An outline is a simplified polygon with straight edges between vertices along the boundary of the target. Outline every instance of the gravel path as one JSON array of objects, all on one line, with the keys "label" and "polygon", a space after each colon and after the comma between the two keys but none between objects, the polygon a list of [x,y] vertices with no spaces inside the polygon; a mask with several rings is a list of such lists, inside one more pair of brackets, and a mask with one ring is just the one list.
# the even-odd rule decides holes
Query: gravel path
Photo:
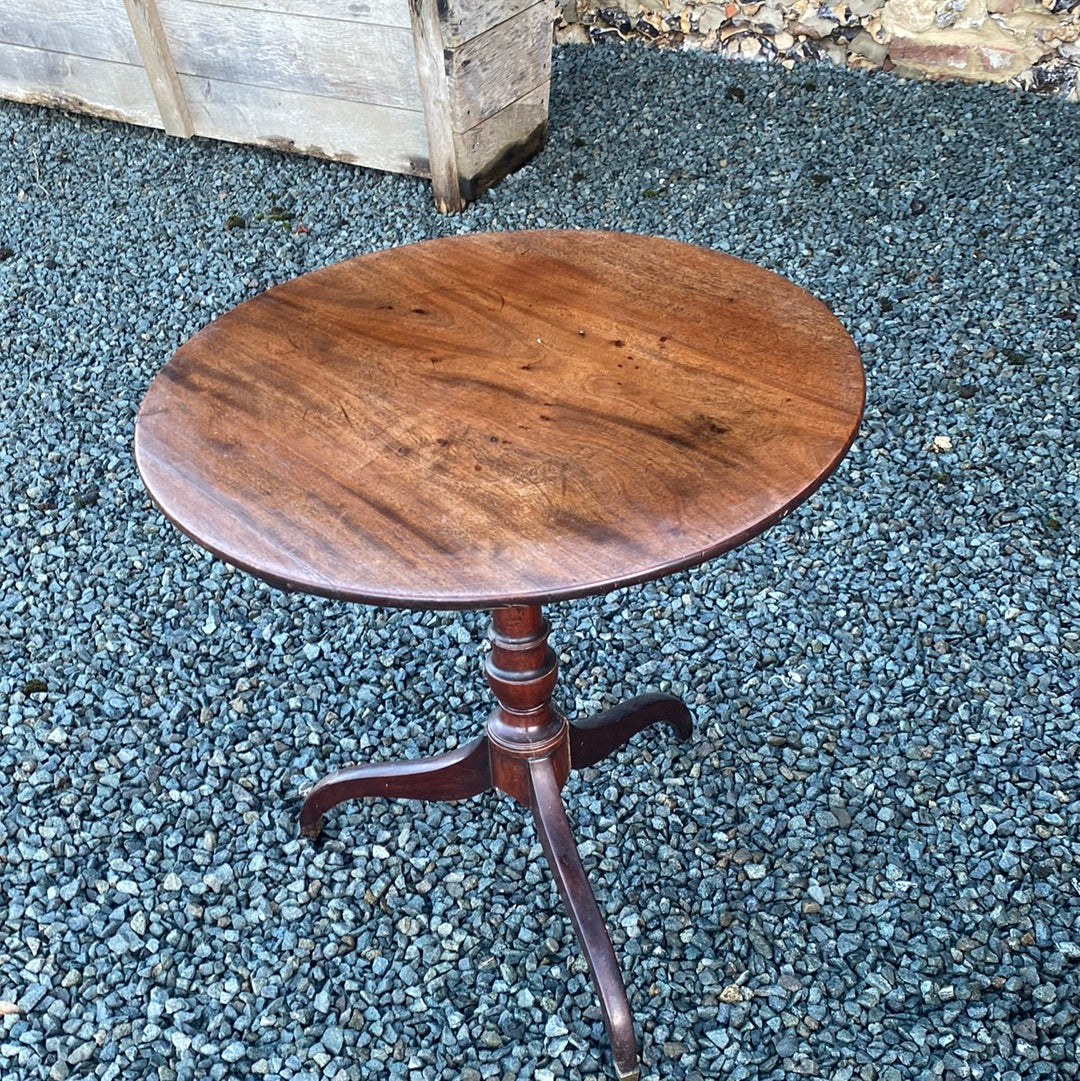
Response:
[{"label": "gravel path", "polygon": [[213,316],[270,284],[346,255],[450,232],[552,225],[651,231],[724,249],[782,272],[827,300],[863,348],[871,387],[863,433],[842,470],[801,510],[744,549],[694,573],[551,610],[566,706],[584,713],[641,690],[673,688],[695,705],[699,734],[677,754],[659,730],[566,788],[569,811],[625,970],[649,1079],[1076,1078],[1080,976],[1078,456],[1080,110],[995,89],[918,84],[825,68],[740,67],[705,56],[612,48],[558,51],[548,150],[459,218],[437,217],[423,182],[0,103],[0,929],[0,1078],[306,1081],[405,1078],[463,1081],[607,1077],[608,1055],[594,996],[529,826],[505,797],[426,807],[372,801],[336,812],[320,848],[296,839],[297,794],[328,768],[356,758],[431,752],[477,732],[487,706],[478,667],[484,617],[387,612],[277,594],[186,544],[147,503],[131,462],[132,421],[146,384],[177,344]]}]

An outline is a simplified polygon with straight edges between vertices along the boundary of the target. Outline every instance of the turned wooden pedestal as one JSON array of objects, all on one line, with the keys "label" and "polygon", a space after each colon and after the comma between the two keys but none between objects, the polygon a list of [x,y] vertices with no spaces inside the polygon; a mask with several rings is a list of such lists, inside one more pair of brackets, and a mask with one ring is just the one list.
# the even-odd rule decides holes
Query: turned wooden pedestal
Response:
[{"label": "turned wooden pedestal", "polygon": [[493,610],[486,674],[496,703],[483,734],[464,747],[420,761],[361,764],[332,773],[316,784],[302,804],[301,831],[314,837],[332,806],[360,796],[458,800],[495,787],[528,808],[597,987],[619,1078],[636,1078],[639,1064],[631,1010],[613,950],[570,832],[560,793],[571,769],[594,765],[648,725],[662,721],[682,740],[692,731],[688,709],[671,695],[647,694],[591,719],[570,720],[551,702],[558,671],[541,605],[643,582],[719,555],[754,536],[805,499],[840,462],[857,430],[865,388],[853,342],[822,304],[778,276],[715,252],[657,239],[609,233],[544,231],[447,238],[361,257],[279,285],[221,317],[183,346],[155,378],[139,412],[135,444],[139,469],[155,502],[176,525],[208,550],[279,587],[360,602],[415,608]]}]

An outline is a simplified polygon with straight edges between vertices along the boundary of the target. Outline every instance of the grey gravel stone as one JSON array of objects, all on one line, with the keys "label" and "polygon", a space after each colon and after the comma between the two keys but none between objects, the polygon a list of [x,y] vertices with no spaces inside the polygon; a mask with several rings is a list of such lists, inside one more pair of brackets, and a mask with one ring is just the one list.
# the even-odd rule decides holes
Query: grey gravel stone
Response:
[{"label": "grey gravel stone", "polygon": [[[318,846],[296,839],[297,794],[344,762],[433,753],[475,735],[490,705],[482,676],[485,615],[391,612],[278,593],[205,555],[160,518],[140,487],[130,452],[133,417],[152,374],[195,328],[274,282],[373,248],[487,228],[599,227],[658,233],[726,250],[785,274],[824,300],[857,338],[870,389],[862,431],[843,467],[801,508],[722,560],[659,582],[550,608],[564,706],[581,715],[651,688],[686,695],[697,718],[694,740],[677,750],[659,730],[567,784],[566,803],[626,977],[647,1079],[1075,1079],[1080,962],[1078,483],[1080,237],[1075,220],[1077,108],[985,87],[923,85],[829,69],[738,66],[707,57],[617,48],[556,50],[549,143],[538,158],[453,219],[437,216],[422,181],[0,102],[0,278],[0,866],[4,867],[0,969],[0,1077],[13,1081],[58,1077],[344,1081],[607,1077],[610,1065],[599,1007],[531,828],[512,801],[491,796],[449,805],[372,801],[336,809]],[[307,233],[268,218],[281,205]]]},{"label": "grey gravel stone", "polygon": [[92,1058],[98,1050],[97,1043],[93,1040],[82,1043],[69,1052],[66,1060],[68,1064],[74,1066],[85,1062]]}]

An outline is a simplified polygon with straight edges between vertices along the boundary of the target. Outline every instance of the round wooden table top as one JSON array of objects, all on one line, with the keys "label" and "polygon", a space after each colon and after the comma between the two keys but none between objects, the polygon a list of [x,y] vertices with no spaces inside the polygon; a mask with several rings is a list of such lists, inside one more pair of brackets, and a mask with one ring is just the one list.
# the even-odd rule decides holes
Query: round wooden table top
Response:
[{"label": "round wooden table top", "polygon": [[698,564],[751,538],[805,499],[839,463],[856,434],[864,399],[864,375],[855,344],[822,303],[779,276],[721,253],[661,239],[606,232],[538,231],[482,234],[436,240],[366,255],[304,275],[249,300],[211,323],[180,348],[152,382],[138,416],[134,446],[140,475],[163,513],[203,548],[279,587],[370,603],[419,608],[486,608],[594,594]]}]

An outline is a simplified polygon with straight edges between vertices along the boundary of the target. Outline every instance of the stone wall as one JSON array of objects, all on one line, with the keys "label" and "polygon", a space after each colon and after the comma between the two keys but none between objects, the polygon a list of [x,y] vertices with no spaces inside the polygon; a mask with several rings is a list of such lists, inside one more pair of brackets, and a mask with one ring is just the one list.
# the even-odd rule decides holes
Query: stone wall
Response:
[{"label": "stone wall", "polygon": [[608,6],[598,7],[595,0],[562,0],[558,37],[564,41],[596,40],[608,35],[649,40],[674,47],[698,47],[735,57],[778,60],[789,66],[801,59],[826,59],[848,66],[891,70],[903,75],[924,78],[951,78],[1008,83],[1019,88],[1080,101],[1080,0],[852,0],[845,2],[806,0],[606,0]]}]

